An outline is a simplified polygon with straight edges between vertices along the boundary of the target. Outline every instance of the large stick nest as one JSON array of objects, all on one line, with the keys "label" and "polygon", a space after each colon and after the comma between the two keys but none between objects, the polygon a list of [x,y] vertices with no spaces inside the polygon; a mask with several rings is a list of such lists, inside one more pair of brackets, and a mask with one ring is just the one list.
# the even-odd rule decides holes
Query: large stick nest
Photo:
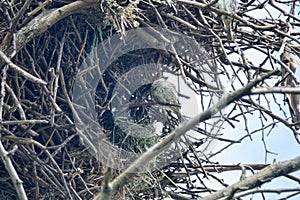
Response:
[{"label": "large stick nest", "polygon": [[[72,91],[77,74],[83,61],[96,45],[114,35],[122,38],[126,37],[126,30],[138,27],[162,27],[174,32],[187,35],[195,39],[210,57],[209,62],[219,66],[218,72],[226,71],[225,66],[238,69],[244,69],[245,76],[250,80],[266,69],[244,62],[229,61],[227,55],[237,51],[231,43],[227,43],[227,36],[219,14],[214,7],[201,8],[196,5],[186,5],[168,1],[132,1],[128,4],[119,4],[114,1],[108,1],[64,18],[56,23],[42,34],[36,36],[24,45],[18,45],[14,48],[8,47],[7,38],[11,41],[15,40],[10,32],[12,19],[8,17],[20,12],[24,1],[0,3],[2,11],[0,15],[0,33],[1,49],[8,54],[15,50],[16,54],[11,61],[34,76],[46,82],[47,86],[32,81],[9,67],[7,73],[1,72],[2,82],[6,75],[6,80],[2,85],[5,89],[5,93],[1,93],[2,120],[1,131],[1,141],[7,151],[14,152],[10,158],[23,184],[29,199],[69,199],[74,198],[91,199],[100,189],[104,170],[106,165],[96,158],[82,140],[75,125],[73,112],[69,101],[73,98]],[[241,3],[237,16],[245,20],[234,22],[233,27],[235,34],[235,39],[244,50],[251,48],[256,45],[262,50],[268,46],[270,51],[279,49],[281,39],[285,37],[283,33],[288,29],[288,24],[280,20],[272,19],[257,20],[247,15],[247,9],[256,9],[264,5],[252,3]],[[219,88],[212,88],[202,80],[202,73],[192,65],[185,64],[181,70],[175,55],[151,49],[134,51],[118,59],[111,68],[119,76],[123,76],[134,66],[150,63],[160,64],[164,70],[177,75],[182,69],[193,82],[192,86],[196,93],[203,88],[202,95],[221,94]],[[134,181],[119,194],[124,197],[134,199],[141,199],[145,196],[152,198],[162,196],[163,192],[160,188],[175,188],[174,183],[188,182],[186,186],[188,190],[177,188],[183,193],[193,196],[193,190],[206,191],[206,187],[195,189],[191,179],[187,173],[185,178],[181,173],[176,173],[183,168],[193,170],[193,164],[190,157],[185,160],[191,163],[184,165],[178,162],[164,168],[161,172],[157,172]],[[116,131],[116,125],[110,115],[109,104],[113,95],[109,92],[116,77],[108,74],[105,80],[108,88],[98,87],[97,111],[99,123],[110,140],[112,131]],[[13,29],[15,33],[27,26],[32,19],[70,3],[70,2],[57,0],[49,4],[35,14],[29,13],[39,6],[38,1],[32,1]],[[0,166],[0,193],[1,199],[16,199],[16,191],[5,166],[1,161]],[[131,116],[138,118],[145,117],[150,112],[147,106],[152,106],[150,102],[136,110],[132,109]],[[189,151],[193,153],[192,160],[200,161],[195,150],[203,141],[199,139],[191,149],[187,149],[181,156],[182,161],[187,156]],[[115,141],[116,148],[130,148],[134,151],[145,151],[147,145],[135,149],[119,139]],[[177,124],[176,119],[170,119],[168,126],[164,130],[166,135]],[[149,94],[149,84],[140,90],[144,93],[139,98],[146,101]],[[237,28],[243,26],[252,28],[252,32]],[[271,31],[271,37],[266,37],[262,31]],[[170,179],[162,179],[167,175]],[[156,76],[161,69],[157,69]],[[2,68],[5,66],[2,60]]]}]

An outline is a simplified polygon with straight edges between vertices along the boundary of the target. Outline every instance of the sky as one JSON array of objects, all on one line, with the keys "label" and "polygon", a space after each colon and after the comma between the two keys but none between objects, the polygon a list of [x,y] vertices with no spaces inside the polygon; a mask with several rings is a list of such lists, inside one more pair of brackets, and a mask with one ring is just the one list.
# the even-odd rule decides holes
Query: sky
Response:
[{"label": "sky", "polygon": [[[291,130],[280,123],[276,123],[276,128],[269,133],[269,127],[264,132],[259,131],[252,135],[252,142],[248,137],[239,144],[236,144],[225,150],[221,153],[211,158],[211,160],[223,164],[237,164],[241,163],[246,164],[268,164],[277,161],[284,161],[299,156],[300,146],[296,141]],[[245,134],[245,127],[242,120],[240,123],[235,123],[236,127],[234,129],[228,125],[224,125],[223,133],[226,138],[238,139]],[[280,177],[273,180],[269,183],[264,184],[263,188],[288,188],[299,187],[299,184],[284,177]],[[262,127],[258,113],[251,115],[247,115],[248,125],[249,129],[253,131]],[[228,183],[232,184],[238,181],[242,171],[236,171],[234,172],[225,172],[217,175],[223,178]],[[181,99],[183,112],[192,117],[200,110],[190,109],[189,105],[196,105],[189,102],[184,102]],[[258,66],[264,57],[260,57],[254,52],[248,52],[246,55],[249,60],[253,62],[254,65]],[[280,194],[268,193],[265,197],[269,200],[277,199],[292,193],[284,193]],[[282,116],[283,116],[278,107],[275,103],[271,103],[271,111]],[[261,194],[256,194],[253,196],[248,196],[242,198],[244,199],[251,199],[255,200],[262,199]],[[261,10],[251,13],[264,19],[264,11]],[[223,144],[219,142],[213,149],[213,151],[217,151],[224,146],[224,142]],[[283,102],[284,96],[281,94],[276,94],[277,102]],[[275,18],[279,15],[276,10],[270,9],[269,10]],[[218,184],[214,182],[206,181],[207,185],[217,186]],[[288,105],[282,106],[289,117]],[[300,79],[300,70],[296,70],[296,76]],[[293,200],[299,199],[299,195],[288,199]],[[263,123],[266,125],[272,122],[269,118],[269,121]],[[271,100],[273,98],[270,94],[266,97]],[[300,171],[294,173],[295,175],[300,176]],[[171,79],[172,83],[176,83],[176,79]],[[193,101],[198,97],[192,97]],[[272,153],[266,153],[266,149]],[[267,106],[264,102],[262,105]],[[247,175],[251,175],[248,171]],[[223,187],[219,186],[220,190]],[[264,145],[263,138],[265,142]]]}]

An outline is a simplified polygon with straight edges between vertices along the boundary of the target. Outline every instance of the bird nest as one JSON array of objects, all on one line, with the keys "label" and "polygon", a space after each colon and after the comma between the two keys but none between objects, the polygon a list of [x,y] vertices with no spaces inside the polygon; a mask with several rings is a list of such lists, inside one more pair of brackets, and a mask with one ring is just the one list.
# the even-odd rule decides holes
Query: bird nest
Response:
[{"label": "bird nest", "polygon": [[[219,17],[206,10],[199,12],[199,8],[190,6],[189,10],[170,1],[133,1],[129,3],[125,1],[106,1],[106,3],[97,3],[94,8],[85,9],[56,23],[52,27],[30,39],[21,45],[15,47],[15,55],[12,60],[17,66],[46,83],[30,80],[28,76],[9,68],[2,73],[1,110],[2,114],[1,129],[1,141],[24,187],[29,199],[90,199],[100,190],[104,170],[114,158],[107,158],[107,154],[115,151],[117,156],[124,150],[136,153],[142,153],[177,126],[179,121],[171,114],[163,122],[163,128],[160,135],[155,135],[151,125],[154,121],[155,112],[152,108],[154,104],[150,94],[151,82],[161,76],[161,70],[175,75],[182,74],[191,80],[190,86],[195,93],[218,98],[222,95],[218,81],[207,82],[202,80],[215,80],[218,73],[215,60],[220,56],[221,62],[228,64],[228,58],[224,54],[224,47],[220,45],[221,39],[227,39]],[[133,180],[119,195],[131,199],[155,198],[167,193],[159,188],[174,188],[174,183],[182,183],[185,179],[177,172],[184,168],[186,170],[194,164],[187,156],[190,152],[199,163],[197,148],[206,142],[206,137],[192,140],[192,148],[184,147],[178,157],[160,170],[149,171],[149,175],[142,174],[137,180]],[[34,9],[41,6],[36,1],[32,1],[24,16],[19,19],[16,30],[27,31],[23,28],[40,15],[46,16],[50,11],[71,3],[67,1],[55,1],[38,11]],[[16,189],[7,170],[8,166],[0,162],[0,199],[16,199]],[[7,14],[10,7],[17,12],[21,10],[23,4],[21,0],[19,3],[12,3],[8,6],[3,3],[2,13],[0,13],[0,35],[2,51],[6,51],[6,36],[10,35],[7,30],[10,22]],[[182,34],[192,38],[202,48],[186,48],[191,44]],[[136,27],[145,28],[138,36],[126,31]],[[207,25],[196,28],[197,20],[192,16],[196,16],[205,21]],[[183,165],[175,160],[186,159],[191,165]],[[210,135],[198,126],[195,131]],[[159,40],[155,41],[148,35],[159,35]],[[244,35],[244,40],[251,40],[251,35]],[[141,41],[155,45],[141,46]],[[106,143],[114,144],[108,148],[104,148]],[[115,175],[122,169],[118,165]],[[124,168],[128,163],[123,163],[117,158]],[[126,49],[125,43],[134,49]],[[201,99],[202,105],[210,106]],[[227,46],[228,50],[233,50],[232,46]],[[136,71],[136,66],[143,66]],[[214,40],[215,35],[219,40]],[[209,67],[199,68],[204,65]]]}]

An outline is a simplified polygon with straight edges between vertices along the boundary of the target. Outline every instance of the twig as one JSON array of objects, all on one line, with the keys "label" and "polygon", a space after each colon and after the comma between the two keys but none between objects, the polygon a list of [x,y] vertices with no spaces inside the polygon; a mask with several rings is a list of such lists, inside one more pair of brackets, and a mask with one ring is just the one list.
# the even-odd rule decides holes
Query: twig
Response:
[{"label": "twig", "polygon": [[52,2],[52,0],[46,0],[42,3],[36,8],[32,11],[27,14],[28,17],[30,17],[34,15],[41,10],[45,8],[48,4]]},{"label": "twig", "polygon": [[50,122],[46,120],[11,120],[9,121],[4,121],[0,122],[1,125],[18,125],[33,124],[47,124]]},{"label": "twig", "polygon": [[17,97],[14,92],[6,82],[5,85],[6,89],[11,95],[13,100],[15,105],[16,105],[17,109],[19,112],[19,113],[21,120],[25,120],[26,118],[26,117],[25,113]]},{"label": "twig", "polygon": [[230,16],[242,22],[250,27],[251,27],[256,30],[270,30],[275,28],[277,26],[272,24],[261,26],[257,25],[250,22],[237,15],[238,14],[228,12],[212,7],[210,3],[206,4],[200,3],[195,1],[183,0],[173,0],[176,2],[182,4],[189,5],[193,6],[197,8],[207,8],[217,13],[224,15]]},{"label": "twig", "polygon": [[14,70],[25,77],[26,78],[33,82],[44,85],[47,85],[47,81],[46,83],[45,81],[34,76],[22,69],[13,63],[0,49],[0,56],[6,63],[7,64]]},{"label": "twig", "polygon": [[[22,180],[20,179],[16,170],[15,169],[9,156],[10,156],[10,152],[7,152],[4,147],[1,140],[0,141],[0,156],[5,166],[5,167],[9,174],[15,188],[17,192],[19,200],[27,200],[27,197],[24,189]],[[3,121],[3,106],[5,95],[5,87],[7,75],[8,65],[7,65],[3,68],[2,73],[1,88],[0,95],[1,93],[0,106],[0,121]],[[1,138],[1,133],[0,135],[0,140]],[[2,129],[1,127],[0,131]]]},{"label": "twig", "polygon": [[11,30],[14,34],[15,33],[18,22],[22,16],[28,8],[29,7],[32,0],[26,0],[24,4],[20,10],[14,18],[12,23]]},{"label": "twig", "polygon": [[9,174],[15,188],[17,192],[19,200],[27,200],[27,197],[23,186],[23,182],[19,177],[17,172],[15,169],[9,156],[10,152],[7,152],[4,147],[1,141],[0,142],[0,155],[4,164],[5,164],[5,167]]}]

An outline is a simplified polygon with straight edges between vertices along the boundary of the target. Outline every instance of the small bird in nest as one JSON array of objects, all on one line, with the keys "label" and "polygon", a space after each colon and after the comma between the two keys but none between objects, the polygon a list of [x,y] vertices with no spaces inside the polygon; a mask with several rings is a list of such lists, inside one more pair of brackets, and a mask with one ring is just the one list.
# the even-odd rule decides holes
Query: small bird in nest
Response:
[{"label": "small bird in nest", "polygon": [[175,85],[168,81],[164,78],[160,78],[152,83],[151,89],[151,93],[153,100],[157,103],[162,104],[162,107],[167,110],[172,111],[177,115],[178,119],[181,122],[183,120],[180,109],[180,105],[177,91]]}]

